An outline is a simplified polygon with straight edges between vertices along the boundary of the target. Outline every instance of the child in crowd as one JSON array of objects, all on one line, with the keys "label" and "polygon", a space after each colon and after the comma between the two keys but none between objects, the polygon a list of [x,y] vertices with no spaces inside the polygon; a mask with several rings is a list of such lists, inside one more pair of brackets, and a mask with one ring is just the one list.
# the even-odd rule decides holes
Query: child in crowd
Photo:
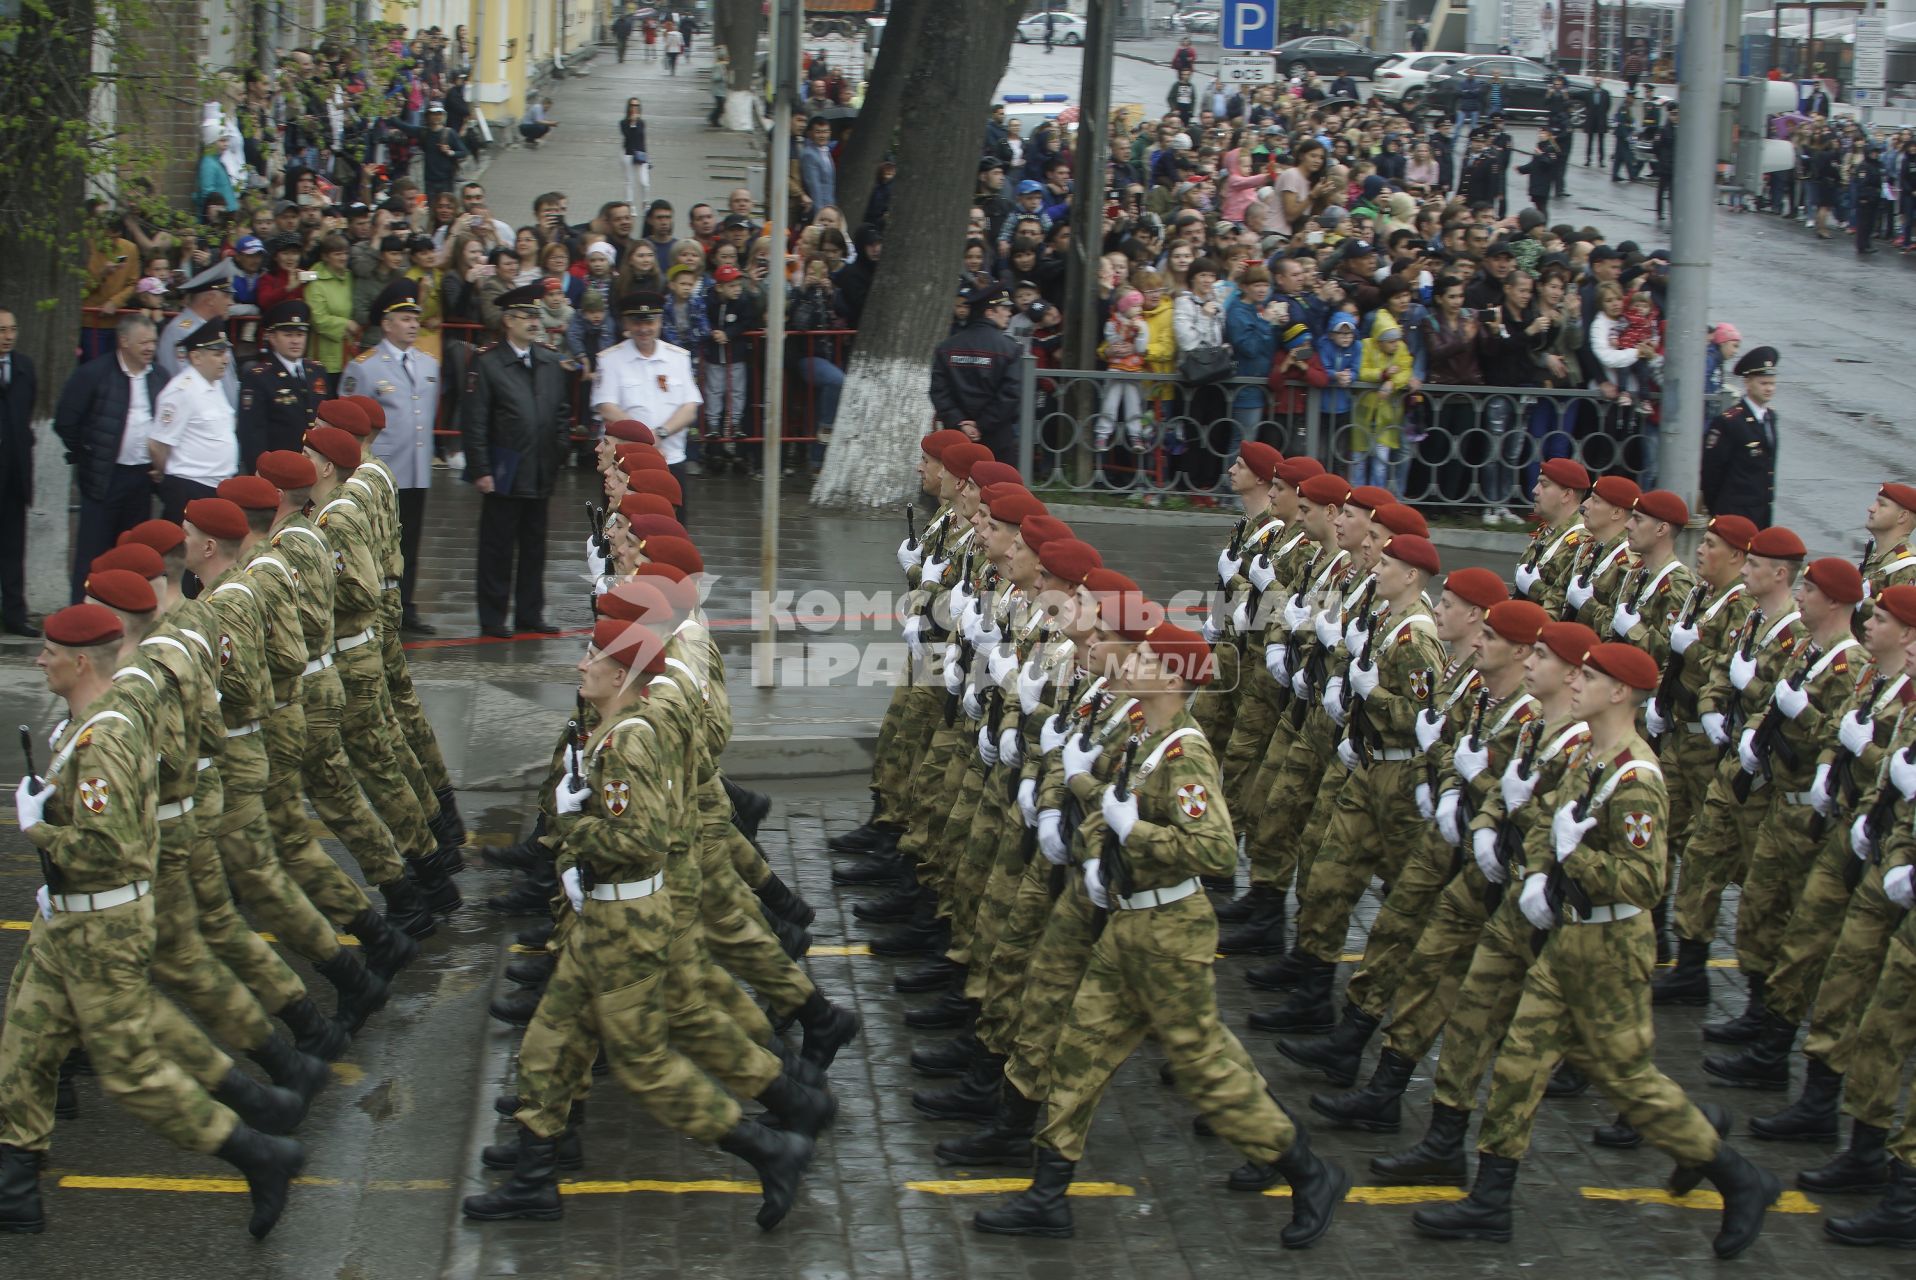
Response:
[{"label": "child in crowd", "polygon": [[1386,325],[1363,343],[1358,381],[1378,385],[1358,396],[1351,433],[1349,455],[1353,462],[1347,477],[1354,485],[1370,484],[1382,486],[1401,498],[1406,464],[1401,427],[1405,417],[1405,398],[1412,376],[1412,358],[1400,328]]},{"label": "child in crowd", "polygon": [[[1136,289],[1124,288],[1113,300],[1111,317],[1105,323],[1103,353],[1108,368],[1115,371],[1136,372],[1143,370],[1150,337],[1148,326],[1141,316],[1144,296]],[[1143,445],[1143,427],[1140,406],[1140,383],[1128,380],[1113,380],[1107,383],[1095,432],[1095,446],[1099,451],[1108,448],[1115,433],[1118,418],[1122,417],[1128,442],[1135,451]]]},{"label": "child in crowd", "polygon": [[740,471],[758,469],[738,440],[747,433],[743,425],[749,391],[749,345],[745,334],[762,326],[757,302],[744,294],[742,274],[734,265],[719,265],[713,275],[713,286],[705,301],[709,332],[702,351],[701,377],[707,436],[714,442],[704,457],[709,472],[730,467]]}]

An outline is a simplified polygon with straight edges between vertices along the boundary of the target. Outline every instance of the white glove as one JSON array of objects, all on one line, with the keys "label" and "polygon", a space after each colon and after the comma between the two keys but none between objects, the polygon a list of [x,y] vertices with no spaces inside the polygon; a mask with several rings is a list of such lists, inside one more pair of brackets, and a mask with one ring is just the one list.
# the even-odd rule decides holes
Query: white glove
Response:
[{"label": "white glove", "polygon": [[56,783],[48,781],[43,788],[36,788],[34,778],[29,775],[22,777],[16,789],[16,807],[19,829],[23,834],[42,821],[47,803],[57,787]]},{"label": "white glove", "polygon": [[981,650],[1000,645],[1003,641],[1003,634],[995,617],[981,604],[978,611],[978,622],[972,636],[974,647]]},{"label": "white glove", "polygon": [[1578,575],[1573,575],[1566,589],[1566,603],[1574,609],[1579,610],[1594,597],[1594,581],[1586,582]]},{"label": "white glove", "polygon": [[1088,773],[1102,753],[1103,743],[1095,742],[1088,747],[1081,747],[1075,734],[1065,742],[1062,749],[1062,759],[1067,782],[1080,774]]},{"label": "white glove", "polygon": [[972,720],[982,719],[983,711],[976,687],[970,687],[965,690],[961,704],[962,711],[966,718]]},{"label": "white glove", "polygon": [[1873,842],[1867,830],[1868,814],[1859,814],[1853,821],[1850,831],[1850,841],[1852,852],[1858,859],[1867,860],[1873,852]]},{"label": "white glove", "polygon": [[1253,558],[1246,570],[1246,575],[1253,585],[1261,591],[1267,591],[1275,582],[1275,569],[1268,556],[1261,553]]},{"label": "white glove", "polygon": [[1685,654],[1700,636],[1700,628],[1694,625],[1688,626],[1678,623],[1672,627],[1669,638],[1672,651],[1677,654]]},{"label": "white glove", "polygon": [[1480,828],[1473,831],[1471,839],[1473,857],[1482,874],[1492,883],[1501,884],[1507,882],[1508,872],[1497,855],[1497,833],[1491,828]]},{"label": "white glove", "polygon": [[896,554],[901,570],[907,573],[922,562],[924,553],[920,544],[908,537],[899,544]]},{"label": "white glove", "polygon": [[988,724],[979,726],[976,742],[979,756],[987,767],[996,766],[999,762],[999,754],[998,747]]},{"label": "white glove", "polygon": [[1252,620],[1249,608],[1249,602],[1248,597],[1235,605],[1230,616],[1231,624],[1236,631],[1241,635],[1250,633]]},{"label": "white glove", "polygon": [[974,648],[980,647],[978,632],[983,620],[983,607],[975,597],[968,597],[962,609],[957,616],[958,630],[963,637],[972,643]]},{"label": "white glove", "polygon": [[945,572],[949,565],[949,561],[942,559],[926,559],[921,565],[919,582],[922,586],[942,582]]},{"label": "white glove", "polygon": [[1222,628],[1217,621],[1215,613],[1207,614],[1202,626],[1202,633],[1206,643],[1214,646],[1219,642],[1223,634]]},{"label": "white glove", "polygon": [[946,644],[943,666],[944,687],[948,694],[958,694],[964,687],[964,673],[960,664],[960,649],[956,642]]},{"label": "white glove", "polygon": [[1811,703],[1806,690],[1785,680],[1778,682],[1773,691],[1772,700],[1776,707],[1790,720],[1796,720]]},{"label": "white glove", "polygon": [[1377,690],[1379,683],[1379,672],[1377,666],[1373,663],[1368,665],[1355,663],[1349,670],[1349,679],[1352,690],[1358,698],[1367,699]]},{"label": "white glove", "polygon": [[1020,668],[1017,681],[1017,692],[1020,707],[1024,714],[1030,715],[1038,708],[1047,680],[1046,672],[1038,665],[1035,654],[1033,660]]},{"label": "white glove", "polygon": [[1342,633],[1339,618],[1329,610],[1324,610],[1315,615],[1312,623],[1315,634],[1320,644],[1327,650],[1335,648],[1340,641]]},{"label": "white glove", "polygon": [[1756,674],[1756,662],[1754,657],[1745,657],[1740,649],[1733,655],[1730,665],[1730,676],[1733,687],[1739,691],[1745,690]]},{"label": "white glove", "polygon": [[1227,583],[1241,571],[1243,561],[1241,553],[1234,556],[1228,546],[1220,551],[1217,561],[1218,576],[1220,580]]},{"label": "white glove", "polygon": [[1020,665],[1016,650],[1006,645],[999,645],[991,650],[987,657],[987,672],[990,684],[997,686],[1003,686],[1007,680]]},{"label": "white glove", "polygon": [[575,866],[566,869],[561,878],[565,894],[575,914],[582,914],[585,899],[580,870]]},{"label": "white glove", "polygon": [[998,744],[998,759],[1008,768],[1017,768],[1022,762],[1022,742],[1017,728],[1008,726],[1001,731]]},{"label": "white glove", "polygon": [[1286,628],[1291,631],[1302,630],[1310,621],[1312,616],[1300,593],[1290,597],[1285,606],[1284,619]]},{"label": "white glove", "polygon": [[1487,738],[1472,748],[1470,736],[1466,735],[1458,743],[1453,754],[1453,763],[1462,778],[1467,782],[1473,782],[1489,765],[1489,744]]},{"label": "white glove", "polygon": [[1039,815],[1036,805],[1036,779],[1026,778],[1020,782],[1017,794],[1017,802],[1022,818],[1027,826],[1034,827],[1038,826]]},{"label": "white glove", "polygon": [[1843,719],[1839,728],[1839,742],[1853,756],[1859,756],[1873,742],[1875,725],[1873,720],[1865,717],[1860,709],[1852,709]]},{"label": "white glove", "polygon": [[1720,747],[1727,745],[1729,740],[1725,714],[1720,712],[1710,712],[1700,715],[1700,723],[1709,741]]},{"label": "white glove", "polygon": [[1063,866],[1068,860],[1068,845],[1062,829],[1060,811],[1048,808],[1037,815],[1037,827],[1039,848],[1046,860],[1053,865]]},{"label": "white glove", "polygon": [[554,791],[555,805],[556,812],[560,814],[574,814],[582,812],[586,802],[592,794],[592,788],[583,778],[579,778],[577,789],[573,787],[573,775],[568,773],[562,776]]},{"label": "white glove", "polygon": [[1833,799],[1830,788],[1830,778],[1832,766],[1829,762],[1822,762],[1818,764],[1811,788],[1811,804],[1816,813],[1827,816],[1833,807]]},{"label": "white glove", "polygon": [[1267,670],[1275,682],[1281,685],[1289,684],[1289,674],[1287,669],[1288,647],[1286,642],[1278,641],[1264,645],[1264,660]]},{"label": "white glove", "polygon": [[585,557],[589,576],[596,579],[605,575],[608,570],[608,560],[597,551],[596,540],[589,540]]},{"label": "white glove", "polygon": [[588,535],[584,548],[586,558],[589,564],[597,554],[598,538],[593,535]]},{"label": "white glove", "polygon": [[922,634],[926,624],[923,615],[915,614],[905,620],[902,631],[903,637],[914,660],[921,660],[924,656],[924,642]]},{"label": "white glove", "polygon": [[1540,578],[1540,570],[1530,567],[1520,562],[1514,570],[1513,579],[1519,594],[1527,597]]},{"label": "white glove", "polygon": [[1344,681],[1344,677],[1336,676],[1327,681],[1320,703],[1335,724],[1342,726],[1346,718],[1346,713],[1342,704]]},{"label": "white glove", "polygon": [[1360,766],[1361,762],[1355,747],[1348,737],[1340,739],[1337,748],[1337,757],[1348,771],[1353,771]]},{"label": "white glove", "polygon": [[1745,729],[1737,745],[1738,756],[1743,771],[1752,775],[1760,774],[1761,762],[1754,752],[1754,741],[1755,729]]},{"label": "white glove", "polygon": [[1354,656],[1361,651],[1364,639],[1368,631],[1363,616],[1353,616],[1352,621],[1344,628],[1343,641],[1347,652]]},{"label": "white glove", "polygon": [[1536,929],[1548,930],[1556,927],[1557,919],[1546,902],[1546,886],[1547,878],[1544,873],[1533,873],[1525,879],[1518,906],[1526,918]]},{"label": "white glove", "polygon": [[1620,602],[1614,609],[1610,628],[1619,638],[1627,640],[1633,629],[1642,622],[1641,615],[1626,603]]},{"label": "white glove", "polygon": [[1125,843],[1139,819],[1136,790],[1129,790],[1123,799],[1118,799],[1116,786],[1106,789],[1102,802],[1102,815],[1107,825],[1117,836],[1121,844]]},{"label": "white glove", "polygon": [[1660,710],[1658,700],[1653,697],[1645,705],[1645,724],[1651,736],[1660,737],[1669,730],[1669,722]]},{"label": "white glove", "polygon": [[1555,853],[1559,861],[1565,860],[1578,848],[1584,835],[1596,825],[1598,819],[1595,814],[1578,819],[1574,804],[1565,804],[1556,811],[1552,821],[1552,834]]},{"label": "white glove", "polygon": [[[952,616],[956,618],[965,611],[974,603],[976,598],[974,590],[969,582],[961,578],[952,588],[949,594],[948,606],[952,612]],[[944,561],[936,562],[942,567]]]},{"label": "white glove", "polygon": [[1459,794],[1455,788],[1445,790],[1438,798],[1435,809],[1435,817],[1440,833],[1448,844],[1455,845],[1461,843],[1461,831],[1458,820]]},{"label": "white glove", "polygon": [[1301,699],[1309,697],[1309,684],[1306,671],[1301,669],[1291,676],[1291,686],[1294,696]]},{"label": "white glove", "polygon": [[1522,773],[1519,760],[1513,757],[1501,775],[1499,786],[1507,813],[1513,813],[1532,798],[1538,779],[1537,774],[1527,775]]},{"label": "white glove", "polygon": [[1085,886],[1088,895],[1095,906],[1106,910],[1110,909],[1110,901],[1101,872],[1101,859],[1095,858],[1085,862],[1083,869]]},{"label": "white glove", "polygon": [[1445,715],[1431,707],[1420,711],[1414,724],[1414,731],[1419,753],[1427,753],[1434,744],[1441,738],[1445,722]]},{"label": "white glove", "polygon": [[1055,715],[1046,717],[1041,727],[1041,751],[1045,754],[1049,754],[1057,750],[1071,736],[1072,730],[1068,719],[1064,720],[1060,726],[1060,716]]},{"label": "white glove", "polygon": [[50,921],[53,915],[50,890],[47,885],[42,885],[36,891],[35,900],[39,913],[42,918]]},{"label": "white glove", "polygon": [[1916,907],[1916,886],[1912,886],[1912,867],[1906,864],[1892,869],[1884,875],[1883,886],[1885,895],[1898,905],[1906,909]]},{"label": "white glove", "polygon": [[1891,757],[1888,772],[1889,780],[1898,790],[1906,802],[1916,798],[1916,760],[1912,760],[1910,752],[1907,748]]},{"label": "white glove", "polygon": [[1427,821],[1435,819],[1435,803],[1430,784],[1426,782],[1419,782],[1416,787],[1414,793],[1417,809],[1421,817]]}]

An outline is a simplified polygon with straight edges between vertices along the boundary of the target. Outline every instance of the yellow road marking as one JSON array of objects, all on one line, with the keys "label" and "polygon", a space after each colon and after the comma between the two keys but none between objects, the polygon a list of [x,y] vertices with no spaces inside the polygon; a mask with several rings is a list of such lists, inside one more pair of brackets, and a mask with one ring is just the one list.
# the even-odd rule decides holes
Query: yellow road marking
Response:
[{"label": "yellow road marking", "polygon": [[807,954],[813,956],[867,956],[871,954],[869,946],[865,944],[818,944],[812,946]]},{"label": "yellow road marking", "polygon": [[762,1187],[757,1181],[715,1180],[672,1181],[641,1179],[625,1181],[586,1181],[560,1182],[558,1190],[563,1195],[597,1195],[645,1192],[672,1194],[707,1193],[758,1195]]},{"label": "yellow road marking", "polygon": [[[1410,1186],[1353,1186],[1344,1197],[1344,1204],[1404,1205],[1463,1200],[1468,1193],[1461,1188],[1441,1185],[1414,1185]],[[1278,1186],[1261,1192],[1265,1196],[1275,1198],[1289,1198],[1292,1193],[1290,1186]]]},{"label": "yellow road marking", "polygon": [[[1720,1194],[1712,1190],[1700,1189],[1679,1198],[1660,1188],[1617,1188],[1581,1187],[1580,1194],[1588,1200],[1652,1204],[1691,1209],[1719,1210],[1724,1206]],[[1823,1212],[1822,1207],[1797,1191],[1786,1190],[1771,1207],[1772,1212],[1791,1214],[1815,1214]]]},{"label": "yellow road marking", "polygon": [[[937,1195],[968,1195],[1017,1193],[1029,1188],[1032,1180],[1019,1178],[908,1181],[905,1189]],[[1074,1197],[1099,1198],[1130,1197],[1136,1194],[1134,1188],[1117,1182],[1073,1182],[1067,1193]]]}]

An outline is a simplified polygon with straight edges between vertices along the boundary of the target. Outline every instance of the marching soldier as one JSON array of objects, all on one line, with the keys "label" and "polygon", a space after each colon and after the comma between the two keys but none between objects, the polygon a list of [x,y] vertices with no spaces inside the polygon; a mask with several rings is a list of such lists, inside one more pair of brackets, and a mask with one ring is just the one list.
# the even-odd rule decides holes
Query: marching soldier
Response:
[{"label": "marching soldier", "polygon": [[1588,536],[1581,549],[1576,567],[1565,586],[1565,620],[1579,621],[1597,631],[1606,627],[1623,579],[1632,566],[1626,528],[1641,492],[1635,482],[1621,476],[1603,476],[1597,478],[1578,510]]},{"label": "marching soldier", "polygon": [[[1242,572],[1246,563],[1269,551],[1272,539],[1281,535],[1286,521],[1271,510],[1272,490],[1282,455],[1271,446],[1258,441],[1244,441],[1226,475],[1245,512],[1218,558],[1218,589],[1205,624],[1205,635],[1219,661],[1213,688],[1206,688],[1193,699],[1193,713],[1220,755],[1225,751],[1234,728],[1235,716],[1244,699],[1246,674],[1240,672],[1240,660],[1252,621],[1248,607],[1251,582]],[[1243,630],[1236,628],[1237,605],[1246,605]]]},{"label": "marching soldier", "polygon": [[267,349],[243,367],[238,377],[239,393],[236,428],[238,433],[241,472],[251,473],[260,454],[269,450],[298,450],[303,432],[313,423],[316,406],[331,394],[328,371],[306,357],[311,321],[311,309],[304,301],[288,300],[273,306],[261,319]]},{"label": "marching soldier", "polygon": [[1631,569],[1620,578],[1607,615],[1600,618],[1599,635],[1607,629],[1612,639],[1630,643],[1649,652],[1660,665],[1668,657],[1670,632],[1679,622],[1696,583],[1690,569],[1676,557],[1675,539],[1690,518],[1687,506],[1675,492],[1654,490],[1639,496],[1626,523],[1626,543],[1634,559]]},{"label": "marching soldier", "polygon": [[1542,605],[1554,618],[1563,612],[1571,577],[1591,536],[1579,517],[1579,509],[1592,485],[1586,469],[1573,459],[1560,458],[1542,463],[1532,501],[1541,522],[1515,572],[1516,595]]},{"label": "marching soldier", "polygon": [[1702,453],[1701,490],[1706,508],[1713,514],[1743,515],[1762,528],[1771,525],[1778,452],[1777,416],[1771,402],[1775,393],[1778,352],[1772,347],[1760,346],[1744,354],[1734,366],[1734,373],[1745,380],[1742,400],[1714,418],[1706,431]]}]

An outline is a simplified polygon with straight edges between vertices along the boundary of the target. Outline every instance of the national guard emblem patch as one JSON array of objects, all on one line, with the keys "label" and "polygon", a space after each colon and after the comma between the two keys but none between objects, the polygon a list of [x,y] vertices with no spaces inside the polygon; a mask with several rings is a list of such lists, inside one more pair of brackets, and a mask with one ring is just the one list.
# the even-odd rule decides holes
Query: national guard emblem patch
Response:
[{"label": "national guard emblem patch", "polygon": [[108,807],[111,791],[110,785],[106,779],[98,777],[81,779],[78,789],[80,803],[89,811],[95,814],[104,813]]},{"label": "national guard emblem patch", "polygon": [[1433,672],[1429,669],[1421,669],[1411,672],[1411,687],[1413,698],[1421,702],[1430,696],[1432,683]]},{"label": "national guard emblem patch", "polygon": [[603,784],[602,793],[607,811],[614,817],[622,816],[629,806],[631,795],[630,785],[623,781],[610,781]]},{"label": "national guard emblem patch", "polygon": [[335,571],[336,576],[342,574],[344,570],[344,562],[343,551],[335,550],[333,554]]},{"label": "national guard emblem patch", "polygon": [[218,651],[219,667],[224,668],[230,664],[233,654],[233,650],[230,636],[222,633],[219,638]]},{"label": "national guard emblem patch", "polygon": [[1176,793],[1178,805],[1187,818],[1194,819],[1202,817],[1208,809],[1208,791],[1202,783],[1189,783],[1180,787]]},{"label": "national guard emblem patch", "polygon": [[1624,835],[1633,848],[1642,849],[1648,847],[1652,839],[1654,820],[1652,814],[1641,812],[1629,812],[1624,815],[1623,822]]}]

